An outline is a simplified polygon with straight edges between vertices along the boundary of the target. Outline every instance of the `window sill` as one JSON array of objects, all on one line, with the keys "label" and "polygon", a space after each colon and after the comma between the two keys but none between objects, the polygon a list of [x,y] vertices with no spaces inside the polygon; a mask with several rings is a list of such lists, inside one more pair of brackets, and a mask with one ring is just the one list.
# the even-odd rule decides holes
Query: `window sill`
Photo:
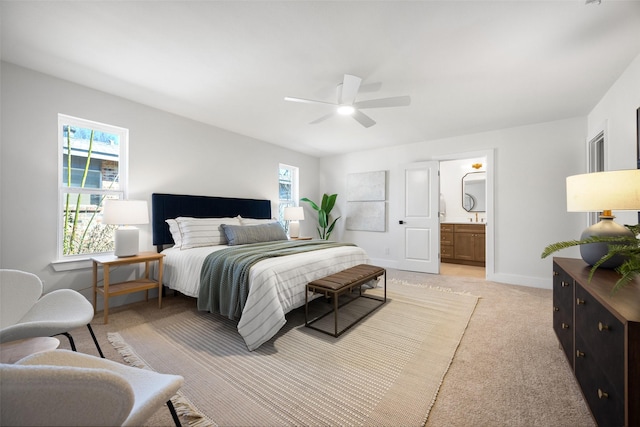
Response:
[{"label": "window sill", "polygon": [[89,258],[81,258],[83,259],[63,260],[59,260],[51,262],[54,271],[59,272],[92,268],[92,260]]}]

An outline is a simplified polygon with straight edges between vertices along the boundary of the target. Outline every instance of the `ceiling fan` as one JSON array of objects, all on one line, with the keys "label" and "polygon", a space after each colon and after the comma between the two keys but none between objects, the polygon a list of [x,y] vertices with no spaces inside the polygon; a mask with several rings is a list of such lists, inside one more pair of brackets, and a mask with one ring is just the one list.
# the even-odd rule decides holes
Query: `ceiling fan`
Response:
[{"label": "ceiling fan", "polygon": [[337,102],[335,103],[291,97],[284,97],[286,101],[315,104],[329,105],[333,107],[334,111],[309,123],[314,124],[319,123],[337,114],[346,115],[350,115],[363,126],[367,128],[376,124],[376,122],[360,110],[370,108],[380,108],[404,106],[410,105],[411,101],[410,96],[401,96],[368,100],[360,101],[355,101],[361,86],[362,78],[353,75],[345,74],[342,82],[337,86]]}]

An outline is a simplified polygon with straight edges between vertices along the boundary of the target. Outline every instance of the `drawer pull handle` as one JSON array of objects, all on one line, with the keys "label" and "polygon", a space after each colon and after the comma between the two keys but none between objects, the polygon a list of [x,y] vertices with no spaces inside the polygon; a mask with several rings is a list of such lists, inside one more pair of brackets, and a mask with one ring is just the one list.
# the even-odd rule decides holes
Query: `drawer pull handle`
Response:
[{"label": "drawer pull handle", "polygon": [[579,350],[576,351],[576,356],[579,357],[584,357],[585,355],[584,353]]},{"label": "drawer pull handle", "polygon": [[583,300],[579,298],[577,298],[576,301],[577,305],[583,305],[585,304],[585,300]]},{"label": "drawer pull handle", "polygon": [[556,276],[560,274],[556,271],[553,271],[553,276]]},{"label": "drawer pull handle", "polygon": [[559,311],[559,308],[555,306],[553,308],[554,313],[555,312]]},{"label": "drawer pull handle", "polygon": [[563,281],[561,281],[561,286],[563,287],[567,287],[571,285],[567,282]]},{"label": "drawer pull handle", "polygon": [[608,393],[600,389],[598,389],[598,396],[600,399],[604,399],[609,397]]},{"label": "drawer pull handle", "polygon": [[598,324],[598,328],[600,332],[607,330],[607,331],[610,330],[609,326],[600,322]]},{"label": "drawer pull handle", "polygon": [[561,325],[562,329],[569,329],[569,325],[565,323],[562,323]]}]

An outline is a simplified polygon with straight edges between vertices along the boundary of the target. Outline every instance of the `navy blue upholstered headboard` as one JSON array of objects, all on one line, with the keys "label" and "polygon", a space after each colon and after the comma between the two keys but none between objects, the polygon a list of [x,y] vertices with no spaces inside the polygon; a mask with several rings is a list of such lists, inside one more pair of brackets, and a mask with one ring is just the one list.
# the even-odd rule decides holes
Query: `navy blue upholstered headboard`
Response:
[{"label": "navy blue upholstered headboard", "polygon": [[152,218],[153,244],[157,246],[166,245],[174,243],[165,220],[181,216],[202,218],[227,217],[234,217],[239,215],[246,218],[254,218],[267,219],[271,218],[271,200],[265,200],[234,198],[152,193]]}]

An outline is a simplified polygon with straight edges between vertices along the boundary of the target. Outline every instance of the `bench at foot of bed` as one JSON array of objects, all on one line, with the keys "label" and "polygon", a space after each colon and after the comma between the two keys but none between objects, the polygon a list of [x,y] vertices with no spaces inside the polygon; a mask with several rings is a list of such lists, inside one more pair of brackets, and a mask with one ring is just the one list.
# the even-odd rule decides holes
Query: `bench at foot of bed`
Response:
[{"label": "bench at foot of bed", "polygon": [[[366,264],[361,264],[311,282],[306,285],[305,304],[305,326],[328,334],[337,337],[384,304],[386,300],[386,269]],[[363,307],[356,310],[355,319],[339,330],[338,309],[361,298],[378,301],[373,307]],[[309,320],[309,294],[315,293],[323,294],[333,300],[333,310]],[[384,296],[381,298],[368,295],[362,293],[362,286],[369,282],[378,278],[384,275]],[[333,331],[314,326],[315,323],[326,317],[332,313],[334,314],[334,323]],[[345,302],[339,305],[339,297],[348,293],[351,297]],[[356,288],[358,292],[356,297],[351,296]]]}]

